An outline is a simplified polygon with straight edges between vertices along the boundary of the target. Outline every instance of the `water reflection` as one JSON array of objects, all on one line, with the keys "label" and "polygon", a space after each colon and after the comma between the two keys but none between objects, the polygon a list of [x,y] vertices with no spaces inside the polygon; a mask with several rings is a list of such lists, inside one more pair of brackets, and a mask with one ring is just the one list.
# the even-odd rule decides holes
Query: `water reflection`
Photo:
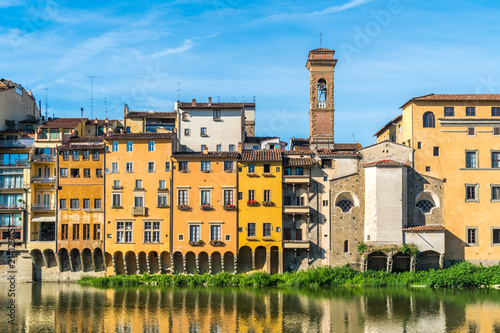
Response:
[{"label": "water reflection", "polygon": [[[15,326],[9,325],[5,316],[0,324],[1,332],[229,332],[479,332],[500,332],[500,291],[476,290],[472,291],[413,289],[337,289],[327,290],[207,288],[170,288],[150,287],[105,289],[82,287],[76,284],[36,283],[34,284],[17,284],[16,309],[17,322]],[[8,300],[3,294],[0,300],[0,306],[5,310]],[[5,290],[5,284],[0,284],[0,289]]]}]

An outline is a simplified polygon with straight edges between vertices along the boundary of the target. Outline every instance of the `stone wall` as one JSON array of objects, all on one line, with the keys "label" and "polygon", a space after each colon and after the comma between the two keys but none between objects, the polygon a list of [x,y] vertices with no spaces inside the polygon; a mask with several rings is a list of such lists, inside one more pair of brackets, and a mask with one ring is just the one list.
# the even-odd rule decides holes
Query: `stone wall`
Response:
[{"label": "stone wall", "polygon": [[[420,174],[411,168],[408,168],[407,178],[408,176],[408,194],[407,198],[408,202],[408,224],[413,226],[418,225],[444,225],[443,210],[443,181],[439,179]],[[420,209],[415,206],[419,195],[425,191],[433,192],[439,202],[439,207],[434,207],[429,213],[425,214]]]}]

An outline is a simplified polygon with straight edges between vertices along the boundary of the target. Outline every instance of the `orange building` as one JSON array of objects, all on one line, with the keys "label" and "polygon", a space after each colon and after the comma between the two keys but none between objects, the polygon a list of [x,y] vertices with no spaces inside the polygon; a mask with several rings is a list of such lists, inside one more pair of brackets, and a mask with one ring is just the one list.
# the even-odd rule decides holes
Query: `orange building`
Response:
[{"label": "orange building", "polygon": [[233,272],[235,268],[234,259],[237,252],[237,181],[237,164],[238,152],[209,152],[205,149],[202,153],[180,152],[174,154],[172,159],[174,168],[173,176],[174,214],[173,261],[174,271],[191,273],[195,270],[201,273],[206,272],[216,273],[223,270]]}]

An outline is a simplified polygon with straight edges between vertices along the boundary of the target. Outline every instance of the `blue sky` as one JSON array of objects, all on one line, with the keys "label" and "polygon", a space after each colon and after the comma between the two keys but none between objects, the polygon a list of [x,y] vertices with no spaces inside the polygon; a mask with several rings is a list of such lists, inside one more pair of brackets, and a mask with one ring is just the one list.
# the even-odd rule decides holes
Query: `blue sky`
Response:
[{"label": "blue sky", "polygon": [[[308,136],[308,73],[305,67],[308,51],[319,46],[319,33],[323,33],[323,47],[335,49],[338,60],[335,76],[335,142],[359,142],[366,146],[374,142],[372,134],[400,112],[399,107],[411,97],[432,93],[500,93],[500,23],[500,3],[496,1],[362,0],[300,1],[190,0],[168,1],[80,1],[70,0],[44,1],[0,0],[0,46],[3,58],[0,64],[0,76],[13,80],[33,90],[36,98],[44,101],[47,87],[49,113],[61,117],[79,117],[80,106],[85,108],[85,116],[90,117],[90,76],[100,76],[94,80],[94,117],[105,118],[120,117],[125,102],[133,110],[171,111],[178,96],[179,81],[181,101],[206,101],[210,95],[216,101],[253,101],[255,95],[257,106],[257,135],[278,135],[285,139]],[[105,115],[105,98],[108,111]]]}]

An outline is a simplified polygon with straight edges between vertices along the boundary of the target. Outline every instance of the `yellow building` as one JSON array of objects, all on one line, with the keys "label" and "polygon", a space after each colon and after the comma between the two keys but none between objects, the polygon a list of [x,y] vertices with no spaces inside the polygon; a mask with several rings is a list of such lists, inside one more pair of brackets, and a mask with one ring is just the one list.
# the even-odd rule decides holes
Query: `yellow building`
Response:
[{"label": "yellow building", "polygon": [[402,129],[401,127],[402,115],[398,115],[373,135],[377,138],[377,143],[384,141],[401,142],[401,137]]},{"label": "yellow building", "polygon": [[497,217],[500,213],[500,149],[498,145],[500,133],[500,94],[481,95],[477,94],[467,95],[452,94],[448,95],[432,94],[413,98],[402,106],[401,137],[398,142],[414,148],[414,165],[416,172],[443,180],[443,202],[436,201],[437,196],[424,192],[426,204],[435,207],[442,207],[444,214],[444,224],[447,230],[445,259],[464,259],[474,262],[486,264],[497,263],[500,256],[500,224]]},{"label": "yellow building", "polygon": [[272,273],[283,273],[282,226],[282,161],[281,150],[253,150],[251,151],[243,151],[238,166],[241,171],[239,175],[238,191],[241,195],[239,202],[239,233],[238,272],[246,272],[254,270],[262,270]]},{"label": "yellow building", "polygon": [[173,155],[172,161],[175,168],[173,172],[174,217],[173,234],[173,261],[174,271],[191,273],[195,270],[202,273],[207,272],[217,273],[223,270],[231,272],[235,270],[234,261],[237,250],[237,203],[236,199],[237,191],[237,172],[236,167],[238,152],[209,152],[205,149],[203,153],[179,152]]},{"label": "yellow building", "polygon": [[176,112],[158,112],[150,111],[146,112],[136,111],[130,111],[127,105],[125,105],[123,117],[123,124],[127,133],[155,133],[153,132],[163,133],[172,132],[176,126],[176,119],[177,117]]},{"label": "yellow building", "polygon": [[59,256],[61,270],[77,272],[104,271],[103,243],[104,215],[104,143],[101,137],[76,137],[71,139],[66,143],[58,147],[58,168],[59,172],[57,197],[58,201],[57,248]]},{"label": "yellow building", "polygon": [[106,170],[104,207],[106,211],[105,242],[107,275],[121,274],[169,272],[171,266],[170,250],[171,232],[170,186],[171,178],[171,171],[170,160],[175,139],[171,133],[129,133],[125,134],[115,134],[104,137],[106,148],[105,160]]}]

